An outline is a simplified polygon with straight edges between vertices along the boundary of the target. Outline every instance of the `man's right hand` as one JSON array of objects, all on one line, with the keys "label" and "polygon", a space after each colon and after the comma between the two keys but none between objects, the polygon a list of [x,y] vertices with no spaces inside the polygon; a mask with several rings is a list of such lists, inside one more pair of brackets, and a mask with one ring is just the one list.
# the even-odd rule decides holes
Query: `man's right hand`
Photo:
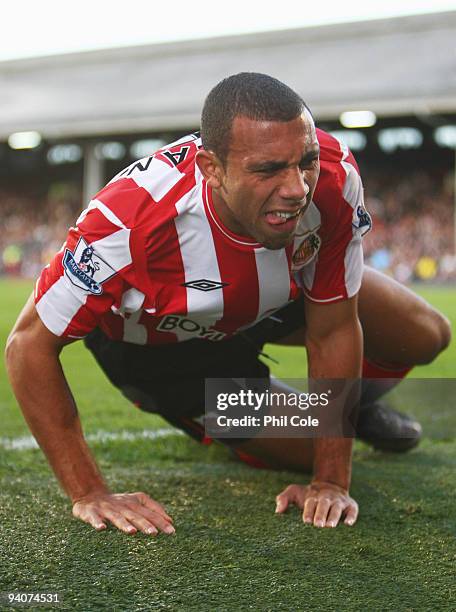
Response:
[{"label": "man's right hand", "polygon": [[175,533],[172,519],[160,504],[143,492],[116,494],[103,491],[89,494],[73,502],[73,516],[91,525],[99,531],[107,528],[107,520],[120,530],[128,534],[134,534],[140,531],[149,535],[156,535],[161,531],[170,535]]},{"label": "man's right hand", "polygon": [[[37,313],[32,294],[23,310],[8,340],[6,359],[9,376],[18,401],[31,430],[47,457],[63,488],[73,502],[73,515],[99,530],[106,529],[108,521],[126,533],[132,534],[138,531],[153,535],[162,532],[172,535],[175,531],[171,519],[162,506],[144,493],[110,494],[84,437],[77,409],[62,368],[59,358],[62,349],[70,340],[56,336],[45,327]],[[42,372],[46,372],[46,385],[42,386]]]}]

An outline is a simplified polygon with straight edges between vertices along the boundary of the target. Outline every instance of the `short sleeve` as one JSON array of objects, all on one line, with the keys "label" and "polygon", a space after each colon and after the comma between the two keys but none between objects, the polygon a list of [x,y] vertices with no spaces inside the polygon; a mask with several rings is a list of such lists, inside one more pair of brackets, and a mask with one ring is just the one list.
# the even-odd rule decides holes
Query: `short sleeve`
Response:
[{"label": "short sleeve", "polygon": [[130,230],[100,202],[94,200],[77,221],[77,227],[71,228],[62,248],[42,271],[35,288],[35,304],[37,312],[45,326],[55,335],[72,338],[81,338],[88,334],[98,323],[103,315],[119,302],[126,285],[125,274],[131,267],[132,260],[130,252]]},{"label": "short sleeve", "polygon": [[362,238],[371,228],[372,224],[370,216],[364,205],[363,186],[354,157],[350,154],[341,162],[322,165],[322,172],[314,199],[320,214],[321,223],[315,234],[319,241],[319,248],[315,257],[297,273],[296,280],[309,300],[319,303],[332,303],[348,299],[357,294],[360,288],[363,274],[363,257]]}]

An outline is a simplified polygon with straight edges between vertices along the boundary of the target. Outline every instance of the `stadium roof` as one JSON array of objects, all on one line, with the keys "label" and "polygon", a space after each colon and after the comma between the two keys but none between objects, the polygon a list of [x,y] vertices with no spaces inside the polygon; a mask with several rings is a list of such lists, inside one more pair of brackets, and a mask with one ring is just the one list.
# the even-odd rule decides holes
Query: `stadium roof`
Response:
[{"label": "stadium roof", "polygon": [[456,11],[441,13],[201,40],[112,49],[4,62],[0,62],[0,139],[4,140],[14,131],[38,130],[47,138],[153,131],[197,127],[204,96],[214,84],[226,75],[241,71],[261,71],[280,78],[299,91],[319,119],[335,118],[344,110],[369,109],[382,116],[456,112]]}]

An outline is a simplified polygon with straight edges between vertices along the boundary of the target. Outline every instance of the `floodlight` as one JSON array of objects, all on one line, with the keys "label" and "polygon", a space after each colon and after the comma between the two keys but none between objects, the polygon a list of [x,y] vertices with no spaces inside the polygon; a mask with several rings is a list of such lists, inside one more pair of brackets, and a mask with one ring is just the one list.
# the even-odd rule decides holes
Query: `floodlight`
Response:
[{"label": "floodlight", "polygon": [[18,150],[31,149],[35,148],[39,146],[42,140],[41,135],[36,131],[27,131],[23,132],[19,132],[13,133],[9,136],[8,141],[9,146],[13,149]]},{"label": "floodlight", "polygon": [[362,150],[366,147],[367,139],[365,134],[359,131],[353,130],[338,130],[336,131],[331,131],[330,134],[339,140],[347,146],[354,151],[358,151]]},{"label": "floodlight", "polygon": [[364,128],[371,127],[376,124],[377,118],[374,112],[366,110],[361,110],[357,111],[348,111],[341,113],[339,120],[342,125],[347,128]]}]

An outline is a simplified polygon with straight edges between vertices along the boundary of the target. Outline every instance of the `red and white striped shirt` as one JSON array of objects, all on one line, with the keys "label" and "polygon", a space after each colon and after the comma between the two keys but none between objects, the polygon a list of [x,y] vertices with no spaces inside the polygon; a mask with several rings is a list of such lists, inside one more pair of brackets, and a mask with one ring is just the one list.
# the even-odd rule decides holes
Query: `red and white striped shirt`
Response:
[{"label": "red and white striped shirt", "polygon": [[131,164],[98,193],[70,231],[65,244],[41,274],[36,284],[35,301],[38,314],[50,331],[59,336],[82,338],[98,325],[110,338],[141,344],[164,344],[196,338],[218,341],[254,324],[297,297],[302,289],[309,300],[323,303],[340,301],[355,295],[360,287],[363,264],[361,237],[370,227],[369,217],[364,209],[361,179],[353,156],[332,136],[317,129],[321,152],[321,171],[313,201],[301,219],[294,243],[283,249],[269,250],[252,239],[235,235],[223,225],[213,206],[211,191],[195,163],[195,155],[202,142],[197,134],[187,136],[150,156]]}]

